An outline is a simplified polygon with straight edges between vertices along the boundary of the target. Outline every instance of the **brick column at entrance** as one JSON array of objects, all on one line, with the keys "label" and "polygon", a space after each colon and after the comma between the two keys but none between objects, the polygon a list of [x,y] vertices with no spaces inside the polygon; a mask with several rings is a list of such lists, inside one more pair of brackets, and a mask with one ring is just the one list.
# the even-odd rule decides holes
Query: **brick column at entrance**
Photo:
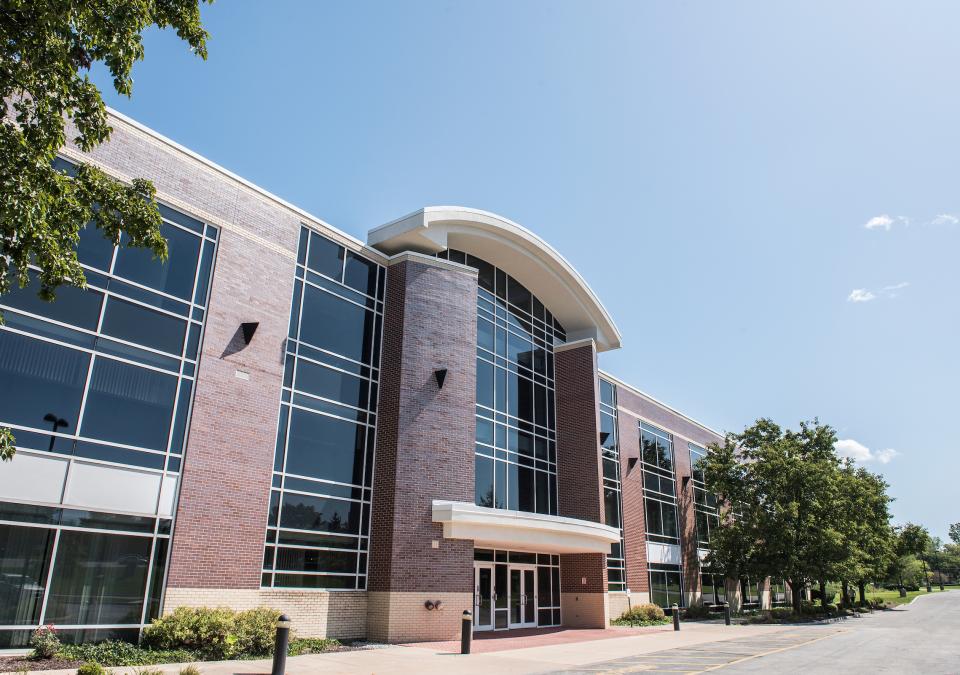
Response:
[{"label": "brick column at entrance", "polygon": [[[371,531],[368,595],[368,637],[373,640],[392,642],[459,639],[462,612],[473,607],[473,541],[443,538],[442,526],[432,521],[432,503],[435,498],[473,503],[475,487],[474,471],[477,271],[461,265],[416,254],[403,255],[388,268]],[[441,610],[427,611],[425,601],[441,601]],[[443,387],[439,386],[434,372],[447,369]]]},{"label": "brick column at entrance", "polygon": [[[602,469],[599,439],[599,388],[596,346],[592,339],[569,343],[555,348],[556,374],[558,507],[559,515],[600,523],[605,523],[603,504]],[[565,554],[560,556],[562,621],[564,625],[578,627],[606,627],[608,610],[606,555],[601,553]]]}]

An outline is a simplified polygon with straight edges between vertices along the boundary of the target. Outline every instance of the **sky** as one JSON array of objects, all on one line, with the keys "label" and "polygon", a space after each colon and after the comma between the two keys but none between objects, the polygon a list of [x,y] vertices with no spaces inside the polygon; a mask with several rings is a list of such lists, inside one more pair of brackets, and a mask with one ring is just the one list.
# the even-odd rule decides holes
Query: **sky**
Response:
[{"label": "sky", "polygon": [[601,355],[601,367],[718,431],[738,431],[763,416],[789,427],[815,417],[837,429],[840,449],[890,482],[896,522],[917,521],[945,539],[949,522],[960,521],[956,498],[960,311],[960,122],[959,4],[951,1],[697,2],[674,0],[567,2],[559,0],[334,2],[223,0],[203,9],[210,58],[202,62],[170,31],[151,31],[146,38],[146,60],[135,67],[133,99],[116,96],[101,69],[93,73],[109,105],[364,241],[368,229],[427,205],[463,205],[500,213],[535,232],[561,252],[592,286],[623,334],[623,348]]}]

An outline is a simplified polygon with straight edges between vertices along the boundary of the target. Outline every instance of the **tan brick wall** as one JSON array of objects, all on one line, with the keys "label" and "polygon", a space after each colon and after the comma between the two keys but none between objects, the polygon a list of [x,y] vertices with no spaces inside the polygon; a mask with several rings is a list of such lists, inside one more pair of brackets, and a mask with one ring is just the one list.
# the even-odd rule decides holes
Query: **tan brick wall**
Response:
[{"label": "tan brick wall", "polygon": [[608,619],[611,621],[619,617],[630,608],[632,599],[622,592],[608,593]]},{"label": "tan brick wall", "polygon": [[608,593],[561,593],[561,610],[563,626],[575,628],[605,628],[608,624],[609,609],[608,604]]},{"label": "tan brick wall", "polygon": [[[463,610],[472,610],[473,595],[468,593],[412,592],[379,592],[369,591],[368,596],[368,640],[393,643],[441,640],[456,640],[460,639]],[[441,610],[427,610],[423,604],[428,600],[441,601]]]},{"label": "tan brick wall", "polygon": [[328,637],[342,639],[362,638],[366,636],[367,591],[337,591],[258,589],[168,588],[164,602],[164,614],[169,613],[181,606],[229,607],[238,610],[267,607],[279,610],[291,618],[296,635],[303,637]]}]

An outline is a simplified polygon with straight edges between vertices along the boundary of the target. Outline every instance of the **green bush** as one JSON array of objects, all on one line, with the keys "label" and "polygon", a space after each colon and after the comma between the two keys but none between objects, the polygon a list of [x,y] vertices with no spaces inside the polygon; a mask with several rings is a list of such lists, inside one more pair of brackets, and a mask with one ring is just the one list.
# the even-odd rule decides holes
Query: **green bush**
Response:
[{"label": "green bush", "polygon": [[320,653],[338,648],[342,645],[338,640],[329,638],[295,638],[290,641],[288,652],[289,656]]},{"label": "green bush", "polygon": [[33,633],[30,640],[30,646],[33,648],[32,657],[36,659],[47,659],[53,657],[61,647],[61,643],[52,625],[38,627]]},{"label": "green bush", "polygon": [[194,661],[199,659],[199,655],[194,652],[181,649],[167,650],[155,649],[146,649],[129,643],[117,641],[107,641],[95,644],[63,645],[57,653],[58,657],[67,660],[94,662],[108,666],[137,666]]},{"label": "green bush", "polygon": [[687,608],[684,612],[683,617],[688,620],[694,620],[710,618],[712,613],[710,607],[704,604],[698,604]]},{"label": "green bush", "polygon": [[660,625],[668,623],[663,610],[657,605],[650,603],[635,606],[625,612],[617,619],[613,621],[614,625],[631,626],[643,626]]},{"label": "green bush", "polygon": [[108,675],[108,673],[104,667],[98,663],[94,662],[89,662],[81,665],[77,670],[77,675]]},{"label": "green bush", "polygon": [[279,611],[267,608],[260,608],[238,612],[228,608],[180,607],[170,614],[154,620],[152,624],[144,630],[143,637],[144,644],[157,649],[184,649],[196,652],[205,660],[229,659],[240,656],[260,656],[272,653],[275,631],[275,624],[280,615]]}]

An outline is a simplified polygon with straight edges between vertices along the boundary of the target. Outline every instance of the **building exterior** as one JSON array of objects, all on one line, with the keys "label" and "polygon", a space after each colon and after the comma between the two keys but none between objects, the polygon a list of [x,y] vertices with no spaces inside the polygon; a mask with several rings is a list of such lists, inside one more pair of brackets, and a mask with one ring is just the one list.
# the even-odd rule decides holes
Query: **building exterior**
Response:
[{"label": "building exterior", "polygon": [[67,172],[75,161],[90,161],[116,177],[149,177],[157,187],[171,257],[163,265],[141,250],[111,247],[96,231],[83,231],[77,248],[90,288],[60,290],[56,303],[41,303],[32,286],[0,298],[0,423],[14,428],[19,450],[13,462],[0,467],[0,648],[23,647],[37,625],[55,623],[66,640],[134,639],[151,619],[182,605],[271,606],[291,615],[299,634],[394,641],[454,638],[464,610],[472,610],[476,631],[536,626],[604,626],[633,603],[772,602],[783,587],[721,579],[701,569],[700,560],[717,517],[695,462],[719,434],[597,368],[597,354],[621,346],[621,334],[586,282],[555,250],[531,232],[495,214],[459,207],[428,207],[370,231],[366,245],[124,117],[115,114],[113,141],[87,155],[67,146],[60,161]]}]

